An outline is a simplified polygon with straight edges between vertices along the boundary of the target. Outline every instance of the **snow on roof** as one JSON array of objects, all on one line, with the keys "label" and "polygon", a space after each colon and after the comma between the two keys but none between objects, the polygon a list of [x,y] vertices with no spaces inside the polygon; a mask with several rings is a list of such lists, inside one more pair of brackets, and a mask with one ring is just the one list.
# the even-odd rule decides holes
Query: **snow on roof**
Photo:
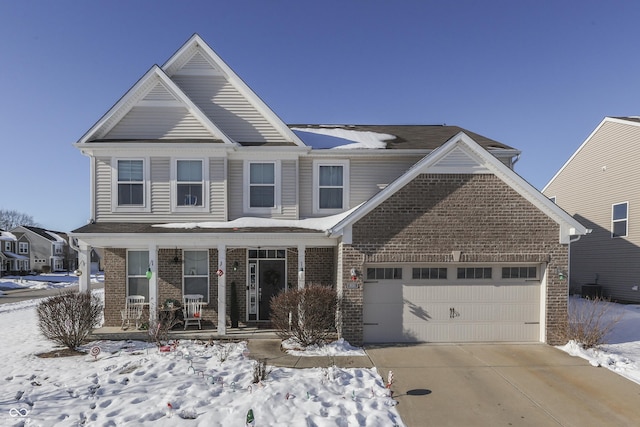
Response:
[{"label": "snow on roof", "polygon": [[55,233],[47,230],[44,231],[49,235],[57,242],[62,243],[66,242],[66,240],[62,238],[62,237]]},{"label": "snow on roof", "polygon": [[396,139],[395,135],[366,131],[360,131],[352,130],[337,126],[327,126],[318,128],[292,128],[293,131],[308,145],[316,149],[386,149],[386,141]]},{"label": "snow on roof", "polygon": [[7,231],[4,231],[0,230],[0,241],[17,241],[17,240],[16,236],[12,233]]},{"label": "snow on roof", "polygon": [[237,228],[260,228],[283,227],[301,228],[305,229],[314,230],[325,231],[330,229],[354,211],[358,207],[355,207],[350,210],[339,214],[317,218],[309,218],[298,220],[287,220],[267,218],[247,217],[240,218],[230,221],[208,222],[175,223],[161,224],[157,224],[153,227],[182,229],[205,228],[218,228],[222,229]]}]

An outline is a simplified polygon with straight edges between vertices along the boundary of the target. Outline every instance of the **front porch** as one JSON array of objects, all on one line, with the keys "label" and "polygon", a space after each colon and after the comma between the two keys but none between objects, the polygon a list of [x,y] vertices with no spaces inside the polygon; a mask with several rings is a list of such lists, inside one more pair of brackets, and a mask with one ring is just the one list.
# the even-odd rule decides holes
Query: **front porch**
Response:
[{"label": "front porch", "polygon": [[[273,340],[274,339],[279,339],[274,329],[260,327],[255,325],[241,325],[237,328],[227,328],[226,334],[219,334],[216,326],[210,322],[203,322],[202,329],[192,328],[185,330],[181,327],[169,331],[169,339],[174,340],[229,341],[234,342],[250,340],[263,339]],[[91,340],[129,340],[148,341],[153,339],[149,334],[149,330],[137,330],[134,328],[124,330],[119,327],[111,326],[105,326],[93,331],[89,338]]]}]

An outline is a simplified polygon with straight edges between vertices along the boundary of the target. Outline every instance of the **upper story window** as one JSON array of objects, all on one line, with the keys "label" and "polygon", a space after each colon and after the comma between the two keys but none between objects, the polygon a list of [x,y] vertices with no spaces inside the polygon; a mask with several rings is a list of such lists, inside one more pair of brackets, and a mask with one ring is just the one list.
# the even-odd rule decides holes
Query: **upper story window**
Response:
[{"label": "upper story window", "polygon": [[29,249],[28,242],[19,242],[18,245],[18,253],[21,254],[28,254]]},{"label": "upper story window", "polygon": [[176,205],[180,207],[187,206],[203,206],[204,198],[204,185],[203,160],[177,160],[176,165]]},{"label": "upper story window", "polygon": [[270,162],[249,162],[245,163],[245,195],[244,199],[245,203],[245,210],[249,211],[270,213],[279,208],[280,202],[280,164],[277,160]]},{"label": "upper story window", "polygon": [[612,207],[612,232],[611,237],[623,237],[627,236],[628,224],[628,201],[623,203],[615,204]]},{"label": "upper story window", "polygon": [[117,206],[135,206],[140,207],[144,206],[145,197],[144,160],[117,160]]},{"label": "upper story window", "polygon": [[348,190],[349,172],[348,168],[349,164],[347,160],[336,160],[332,161],[315,161],[313,178],[314,180],[314,212],[319,213],[319,212],[340,211],[348,208]]},{"label": "upper story window", "polygon": [[54,254],[56,254],[58,255],[63,253],[63,248],[61,244],[55,244],[54,247]]},{"label": "upper story window", "polygon": [[11,242],[7,241],[4,244],[4,251],[9,252],[11,252],[12,247],[11,246]]}]

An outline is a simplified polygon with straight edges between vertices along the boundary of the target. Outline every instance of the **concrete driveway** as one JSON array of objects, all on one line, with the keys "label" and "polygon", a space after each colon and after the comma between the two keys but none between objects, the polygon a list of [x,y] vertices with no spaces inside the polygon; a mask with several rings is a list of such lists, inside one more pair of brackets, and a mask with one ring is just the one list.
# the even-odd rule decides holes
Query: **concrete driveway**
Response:
[{"label": "concrete driveway", "polygon": [[369,346],[365,350],[386,382],[389,369],[393,371],[395,381],[392,388],[398,404],[397,409],[408,427],[429,426],[576,426],[580,427],[601,426],[640,426],[640,386],[604,368],[597,368],[580,358],[572,357],[553,347],[542,344],[520,344],[506,345],[498,344],[438,345],[423,345]]}]

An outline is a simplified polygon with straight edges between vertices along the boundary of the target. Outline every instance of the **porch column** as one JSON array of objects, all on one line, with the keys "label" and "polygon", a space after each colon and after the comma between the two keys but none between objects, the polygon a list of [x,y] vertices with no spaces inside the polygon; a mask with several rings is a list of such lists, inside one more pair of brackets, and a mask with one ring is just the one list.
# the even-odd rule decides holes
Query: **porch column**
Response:
[{"label": "porch column", "polygon": [[157,274],[158,270],[158,261],[157,246],[155,243],[151,243],[148,248],[149,254],[149,267],[151,271],[151,276],[149,279],[149,319],[150,323],[154,322],[157,318],[158,302],[158,278]]},{"label": "porch column", "polygon": [[305,262],[305,249],[306,249],[305,245],[300,244],[298,247],[298,290],[304,289],[305,285],[305,269],[306,271]]},{"label": "porch column", "polygon": [[85,243],[79,242],[78,249],[78,271],[82,273],[78,277],[79,292],[87,292],[91,290],[91,269],[90,254],[91,248]]},{"label": "porch column", "polygon": [[218,276],[218,322],[217,331],[219,335],[226,335],[226,245],[222,244],[218,244],[218,268],[223,274]]}]

